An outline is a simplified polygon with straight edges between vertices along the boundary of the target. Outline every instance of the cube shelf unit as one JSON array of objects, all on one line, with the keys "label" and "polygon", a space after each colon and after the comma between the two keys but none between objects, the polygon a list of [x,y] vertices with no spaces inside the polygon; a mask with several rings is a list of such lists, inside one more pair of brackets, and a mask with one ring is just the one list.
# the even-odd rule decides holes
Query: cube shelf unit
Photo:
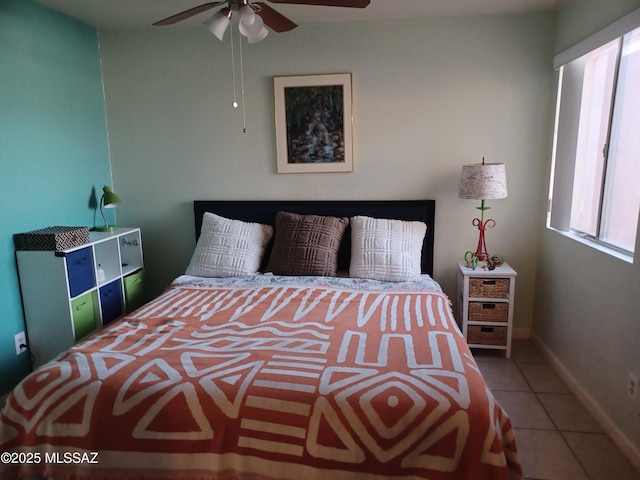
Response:
[{"label": "cube shelf unit", "polygon": [[144,287],[144,267],[140,228],[119,228],[112,232],[89,232],[89,243],[61,251],[43,251],[17,250],[16,255],[30,351],[33,357],[34,367],[44,364],[88,335],[100,329],[114,320],[140,306],[145,302]]}]

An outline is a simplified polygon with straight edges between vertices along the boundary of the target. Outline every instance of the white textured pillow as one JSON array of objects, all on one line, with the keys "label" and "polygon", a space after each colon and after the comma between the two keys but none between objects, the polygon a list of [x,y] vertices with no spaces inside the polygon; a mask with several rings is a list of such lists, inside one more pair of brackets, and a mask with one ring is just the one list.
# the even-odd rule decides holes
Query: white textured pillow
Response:
[{"label": "white textured pillow", "polygon": [[384,281],[406,281],[418,279],[421,273],[421,254],[423,242],[427,227],[425,223],[417,221],[407,221],[388,219],[379,219],[362,216],[357,216],[350,219],[352,231],[352,249],[349,273],[351,277],[372,279]]},{"label": "white textured pillow", "polygon": [[253,274],[258,271],[266,247],[273,234],[273,227],[256,223],[250,223],[229,219],[207,212],[203,217],[201,232],[193,255],[185,273],[189,275],[204,277],[229,277]]}]

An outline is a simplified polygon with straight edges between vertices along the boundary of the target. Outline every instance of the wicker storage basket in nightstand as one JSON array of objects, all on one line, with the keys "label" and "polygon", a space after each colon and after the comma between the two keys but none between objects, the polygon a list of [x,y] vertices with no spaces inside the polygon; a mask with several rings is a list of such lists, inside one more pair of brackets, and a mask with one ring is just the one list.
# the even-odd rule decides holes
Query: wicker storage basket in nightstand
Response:
[{"label": "wicker storage basket in nightstand", "polygon": [[508,298],[510,282],[508,278],[498,278],[494,279],[480,278],[469,278],[469,296],[477,298]]},{"label": "wicker storage basket in nightstand", "polygon": [[487,345],[506,346],[507,344],[507,327],[479,326],[481,325],[470,325],[468,328],[467,340],[469,344],[478,344]]},{"label": "wicker storage basket in nightstand", "polygon": [[468,320],[474,322],[508,322],[509,308],[509,304],[504,302],[495,303],[491,302],[480,302],[470,301],[469,304]]}]

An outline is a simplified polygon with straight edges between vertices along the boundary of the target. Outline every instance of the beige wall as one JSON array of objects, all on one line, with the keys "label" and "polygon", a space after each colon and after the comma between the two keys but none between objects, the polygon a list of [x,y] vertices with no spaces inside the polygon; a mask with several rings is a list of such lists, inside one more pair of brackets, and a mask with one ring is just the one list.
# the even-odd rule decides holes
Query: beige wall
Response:
[{"label": "beige wall", "polygon": [[[640,237],[636,243],[636,261],[631,264],[595,250],[557,232],[543,228],[540,239],[540,253],[538,258],[535,305],[534,333],[553,357],[558,367],[592,411],[605,425],[609,433],[640,468],[640,402],[633,402],[626,396],[627,371],[640,372],[640,315],[638,307],[638,294],[640,290]],[[640,1],[616,0],[605,2],[598,0],[579,0],[571,3],[558,14],[556,53],[583,39],[634,9],[640,7]]]},{"label": "beige wall", "polygon": [[[286,34],[271,33],[263,43],[244,47],[247,133],[242,133],[241,111],[232,109],[232,88],[229,38],[222,44],[204,29],[158,28],[139,30],[106,30],[100,32],[114,187],[124,203],[118,208],[118,224],[142,226],[146,260],[154,293],[183,271],[194,247],[192,199],[436,199],[435,277],[453,300],[456,295],[456,262],[477,243],[477,232],[471,224],[479,202],[457,199],[458,181],[462,164],[486,161],[507,163],[509,198],[488,202],[498,226],[486,234],[490,252],[502,254],[518,271],[515,327],[527,331],[532,323],[536,258],[545,205],[547,152],[550,141],[553,80],[551,68],[555,14],[535,14],[417,20],[402,22],[304,25]],[[273,76],[350,72],[353,77],[354,146],[355,172],[338,174],[276,174]]]}]

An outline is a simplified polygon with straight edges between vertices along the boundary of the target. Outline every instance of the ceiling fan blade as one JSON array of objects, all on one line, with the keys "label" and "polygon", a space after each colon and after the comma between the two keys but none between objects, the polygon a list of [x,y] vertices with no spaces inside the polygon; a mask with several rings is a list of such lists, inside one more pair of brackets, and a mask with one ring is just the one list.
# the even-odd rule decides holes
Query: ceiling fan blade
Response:
[{"label": "ceiling fan blade", "polygon": [[262,19],[267,26],[276,32],[280,33],[292,30],[297,27],[297,24],[264,3],[260,2],[253,3],[253,5],[259,6],[260,10],[256,12]]},{"label": "ceiling fan blade", "polygon": [[268,0],[273,3],[284,4],[313,5],[320,6],[348,7],[351,8],[365,8],[370,4],[370,0]]},{"label": "ceiling fan blade", "polygon": [[228,3],[225,1],[217,1],[215,2],[211,2],[200,5],[171,16],[159,21],[152,24],[155,26],[164,26],[174,24],[181,21],[220,5]]}]

